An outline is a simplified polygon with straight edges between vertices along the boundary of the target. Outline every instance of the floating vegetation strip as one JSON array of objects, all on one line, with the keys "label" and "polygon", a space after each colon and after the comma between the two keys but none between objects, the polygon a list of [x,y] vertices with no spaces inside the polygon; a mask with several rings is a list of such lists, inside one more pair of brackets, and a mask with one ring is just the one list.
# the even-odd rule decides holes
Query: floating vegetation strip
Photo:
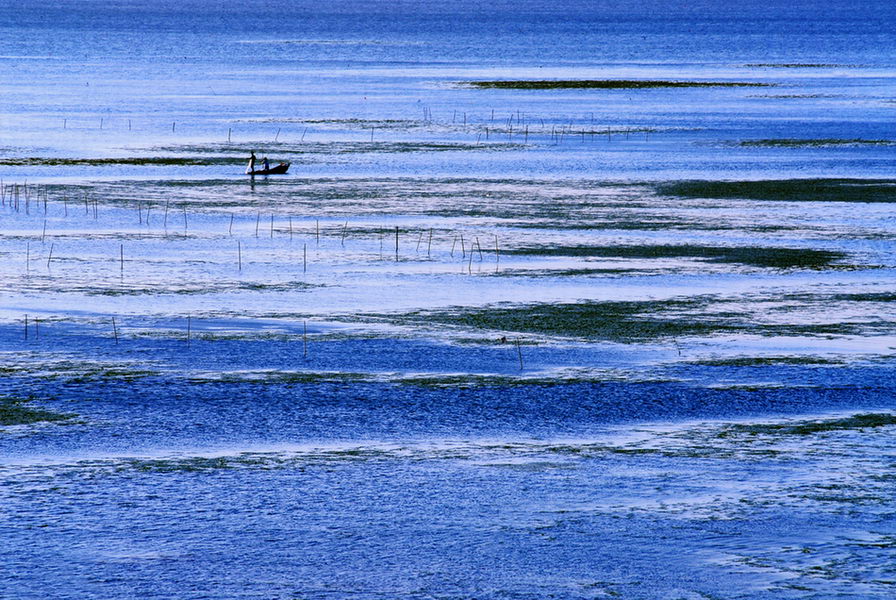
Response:
[{"label": "floating vegetation strip", "polygon": [[841,98],[841,95],[829,94],[823,94],[812,93],[808,94],[760,94],[748,96],[750,98],[786,99],[820,99]]},{"label": "floating vegetation strip", "polygon": [[807,421],[792,423],[768,424],[738,424],[727,427],[722,436],[729,432],[756,434],[777,434],[806,435],[823,432],[872,428],[896,425],[896,415],[888,413],[869,413],[865,414],[858,414],[838,419]]},{"label": "floating vegetation strip", "polygon": [[846,361],[823,358],[815,356],[759,356],[755,357],[737,357],[721,359],[713,359],[692,361],[692,364],[704,366],[721,367],[750,367],[781,366],[785,365],[802,366],[843,365]]},{"label": "floating vegetation strip", "polygon": [[19,398],[5,397],[0,397],[0,426],[5,426],[31,424],[41,422],[45,422],[62,421],[71,419],[74,415],[53,412],[41,409],[32,408],[26,404],[31,400]]},{"label": "floating vegetation strip", "polygon": [[838,322],[816,323],[763,323],[751,312],[713,297],[695,297],[658,300],[602,301],[586,301],[563,303],[502,304],[394,314],[357,315],[362,321],[371,318],[406,326],[440,324],[492,331],[498,340],[508,333],[515,333],[613,341],[622,343],[637,342],[684,336],[708,336],[718,334],[749,334],[765,336],[822,336],[855,334],[879,323]]},{"label": "floating vegetation strip", "polygon": [[698,258],[719,263],[736,263],[769,268],[796,268],[819,269],[830,266],[835,261],[843,259],[846,255],[841,252],[814,249],[769,247],[733,247],[688,245],[640,245],[618,246],[566,246],[532,247],[502,250],[507,255],[626,258]]},{"label": "floating vegetation strip", "polygon": [[795,139],[784,138],[780,139],[767,139],[749,140],[741,141],[738,145],[746,147],[825,147],[848,146],[889,146],[896,145],[896,141],[883,139],[840,139],[836,138],[816,139]]},{"label": "floating vegetation strip", "polygon": [[858,65],[841,64],[831,63],[749,63],[744,65],[745,67],[756,68],[836,68],[857,67]]},{"label": "floating vegetation strip", "polygon": [[705,81],[647,80],[497,80],[495,81],[479,81],[461,82],[467,85],[479,88],[504,89],[636,89],[659,88],[696,88],[719,87],[773,87],[775,84],[751,82]]},{"label": "floating vegetation strip", "polygon": [[719,321],[714,323],[702,322],[690,317],[686,319],[674,318],[683,311],[700,307],[704,304],[697,300],[584,302],[559,304],[541,303],[516,306],[491,306],[443,311],[413,313],[391,319],[400,322],[411,321],[430,322],[501,331],[613,340],[640,340],[668,336],[707,334],[730,327]]},{"label": "floating vegetation strip", "polygon": [[685,181],[658,185],[657,190],[660,194],[691,198],[728,199],[746,199],[780,201],[865,202],[896,202],[896,180],[864,179],[788,179],[783,180],[731,181],[707,181],[703,180]]}]

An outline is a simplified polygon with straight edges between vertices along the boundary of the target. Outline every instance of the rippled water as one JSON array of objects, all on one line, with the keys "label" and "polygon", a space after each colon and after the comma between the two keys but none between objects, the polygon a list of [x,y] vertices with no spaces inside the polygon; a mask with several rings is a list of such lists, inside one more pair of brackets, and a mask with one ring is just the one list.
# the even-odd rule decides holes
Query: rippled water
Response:
[{"label": "rippled water", "polygon": [[[889,598],[896,583],[893,456],[896,326],[894,271],[894,7],[888,2],[647,3],[445,2],[225,4],[205,0],[15,4],[0,0],[0,533],[0,598]],[[641,80],[725,84],[716,86],[597,89],[489,89],[469,85],[490,80]],[[242,174],[249,151],[292,163],[288,176],[248,179]]]}]

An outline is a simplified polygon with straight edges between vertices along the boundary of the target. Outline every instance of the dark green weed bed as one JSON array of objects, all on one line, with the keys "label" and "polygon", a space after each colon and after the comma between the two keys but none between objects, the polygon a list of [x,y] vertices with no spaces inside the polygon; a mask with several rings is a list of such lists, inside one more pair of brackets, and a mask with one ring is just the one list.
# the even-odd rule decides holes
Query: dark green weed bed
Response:
[{"label": "dark green weed bed", "polygon": [[896,415],[888,413],[866,413],[837,419],[804,421],[791,423],[761,424],[738,424],[729,426],[721,435],[724,437],[726,433],[772,434],[808,435],[817,433],[882,427],[896,425]]},{"label": "dark green weed bed", "polygon": [[792,138],[772,138],[768,139],[746,140],[739,142],[739,145],[745,147],[792,147],[796,148],[807,147],[878,146],[890,146],[896,144],[896,141],[884,139],[835,138],[802,139]]},{"label": "dark green weed bed", "polygon": [[32,407],[28,405],[32,400],[29,399],[10,397],[0,397],[0,426],[22,425],[43,422],[65,421],[71,419],[73,415],[54,412]]},{"label": "dark green weed bed", "polygon": [[697,88],[720,87],[772,87],[773,84],[750,82],[704,81],[652,80],[494,80],[492,81],[472,81],[464,83],[473,87],[491,89],[528,89],[532,90],[555,89],[640,89],[663,88]]},{"label": "dark green weed bed", "polygon": [[896,180],[872,179],[786,179],[781,180],[731,181],[714,181],[696,180],[657,185],[657,191],[665,195],[692,198],[731,199],[746,199],[780,201],[859,202],[896,202]]},{"label": "dark green weed bed", "polygon": [[575,246],[529,247],[505,250],[501,252],[508,255],[537,256],[624,258],[642,258],[646,259],[667,258],[699,258],[718,263],[734,263],[760,267],[786,269],[794,268],[819,269],[830,267],[833,263],[846,257],[844,253],[834,251],[802,248],[701,246],[687,244],[685,245],[639,245],[617,246]]},{"label": "dark green weed bed", "polygon": [[853,333],[863,326],[858,323],[787,324],[758,324],[741,311],[729,310],[723,306],[713,306],[710,297],[684,299],[616,301],[606,302],[588,301],[565,303],[537,303],[521,305],[493,305],[473,308],[465,307],[435,311],[420,311],[401,314],[365,315],[402,325],[425,324],[440,324],[503,332],[613,341],[625,343],[686,336],[706,336],[720,334],[743,333],[771,336],[794,335],[842,335]]}]

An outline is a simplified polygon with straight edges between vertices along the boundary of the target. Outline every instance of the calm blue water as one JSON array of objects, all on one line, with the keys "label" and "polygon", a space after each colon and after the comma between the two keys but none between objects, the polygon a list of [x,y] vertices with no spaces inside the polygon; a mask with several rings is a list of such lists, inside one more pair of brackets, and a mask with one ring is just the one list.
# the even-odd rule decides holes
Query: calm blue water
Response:
[{"label": "calm blue water", "polygon": [[[697,177],[704,173],[733,178],[771,176],[888,176],[893,164],[889,147],[780,152],[730,147],[745,139],[790,138],[892,139],[895,8],[888,1],[857,4],[772,2],[753,7],[713,3],[522,2],[449,2],[440,7],[427,2],[248,3],[87,1],[74,3],[36,3],[26,12],[4,2],[0,24],[0,120],[7,154],[14,156],[145,156],[153,149],[232,142],[259,145],[276,140],[294,144],[371,139],[398,142],[424,133],[384,127],[383,120],[427,121],[424,139],[474,143],[516,114],[537,141],[551,141],[551,129],[654,129],[653,142],[618,153],[603,146],[573,144],[574,136],[546,153],[541,145],[491,160],[389,160],[389,156],[341,164],[308,156],[300,161],[309,174],[456,174],[460,172],[481,176],[570,175],[642,179]],[[471,79],[698,79],[775,84],[769,88],[517,91],[475,90],[454,85]],[[44,171],[8,170],[8,178],[60,174]],[[320,122],[362,120],[354,126]]]},{"label": "calm blue water", "polygon": [[[564,599],[621,598],[890,598],[896,578],[892,423],[886,418],[869,426],[849,419],[896,410],[888,302],[893,215],[888,204],[776,205],[660,200],[646,188],[602,187],[606,182],[813,177],[889,178],[896,168],[896,5],[891,2],[548,2],[539,0],[243,3],[205,0],[0,2],[0,179],[80,186],[54,189],[49,216],[1,209],[0,402],[27,398],[29,406],[74,415],[68,421],[0,426],[0,598]],[[511,219],[555,196],[558,207],[605,200],[596,219],[620,218],[619,230],[590,232],[594,243],[651,240],[844,248],[843,270],[788,274],[700,267],[561,282],[555,278],[452,282],[457,272],[430,274],[410,230],[402,240],[403,271],[382,273],[373,236],[339,242],[338,225],[378,218],[369,227],[431,227],[418,221],[440,208],[468,211],[493,194],[511,214],[501,243],[529,231]],[[841,318],[880,326],[852,336],[699,336],[653,344],[552,341],[524,347],[450,339],[426,329],[374,335],[312,323],[312,349],[306,357],[299,319],[380,311],[391,301],[405,309],[530,298],[568,300],[625,288],[632,297],[731,293],[746,306],[723,305],[722,318],[749,308],[768,321],[786,320],[792,298],[810,324],[837,318],[829,296],[854,286],[882,294],[879,303]],[[458,84],[490,79],[639,79],[754,83],[767,87],[618,90],[484,90]],[[325,249],[312,271],[319,288],[264,292],[250,286],[297,278],[298,245],[286,247],[283,218],[302,209],[307,236],[312,217],[325,219]],[[248,149],[287,155],[298,178],[236,190]],[[238,212],[247,289],[233,286],[233,243],[216,200]],[[442,261],[455,228],[490,240],[498,217],[437,224]],[[48,160],[158,157],[199,159],[186,165],[58,164]],[[167,205],[192,197],[190,238],[169,236]],[[283,210],[268,242],[250,234],[258,205]],[[73,199],[88,193],[119,204],[92,223]],[[642,215],[686,224],[682,230],[625,230]],[[604,368],[599,378],[544,381],[552,369]],[[702,363],[756,349],[784,361]],[[153,229],[132,217],[134,199],[153,201]],[[22,338],[21,314],[42,315],[41,337]],[[851,143],[749,146],[744,141],[808,139]],[[547,228],[532,234],[538,242],[577,235]],[[234,306],[266,318],[232,325]],[[540,381],[513,382],[522,359]],[[192,324],[194,339],[185,341],[183,315],[204,311]],[[215,294],[187,288],[225,283]]]}]

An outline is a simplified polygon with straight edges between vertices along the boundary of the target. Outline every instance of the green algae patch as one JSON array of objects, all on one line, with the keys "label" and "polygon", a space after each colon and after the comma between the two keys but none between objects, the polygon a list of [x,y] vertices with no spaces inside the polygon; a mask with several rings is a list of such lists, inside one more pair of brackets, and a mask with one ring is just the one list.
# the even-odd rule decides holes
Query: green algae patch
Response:
[{"label": "green algae patch", "polygon": [[476,81],[462,82],[462,84],[478,88],[495,89],[520,89],[533,90],[556,89],[641,89],[664,88],[699,88],[722,87],[772,87],[774,84],[751,82],[706,81],[653,80],[495,80],[491,81]]},{"label": "green algae patch", "polygon": [[563,303],[500,304],[477,307],[457,307],[439,310],[391,314],[359,314],[356,319],[386,322],[407,327],[440,325],[484,331],[496,339],[514,334],[521,334],[633,343],[690,336],[703,337],[722,334],[748,334],[771,337],[780,336],[826,337],[859,334],[871,327],[879,326],[878,322],[760,323],[752,313],[710,296],[689,298],[675,298],[662,300],[586,301]]},{"label": "green algae patch", "polygon": [[740,142],[739,145],[745,147],[792,147],[796,148],[805,147],[874,146],[889,146],[896,145],[896,141],[884,139],[862,139],[858,138],[848,139],[833,138],[815,139],[803,139],[782,138],[778,139],[768,139],[746,140]]},{"label": "green algae patch", "polygon": [[744,433],[753,435],[762,434],[807,435],[824,432],[868,429],[896,425],[896,414],[886,413],[869,413],[860,414],[838,419],[805,421],[793,423],[767,424],[737,424],[729,426],[719,436],[724,437],[730,433]]},{"label": "green algae patch", "polygon": [[[544,377],[540,376],[530,377],[514,377],[495,375],[477,375],[473,374],[436,375],[400,377],[390,382],[396,385],[402,385],[425,388],[473,388],[478,389],[486,387],[503,388],[521,386],[554,387],[587,383],[593,383],[603,381],[596,377]],[[516,346],[508,343],[508,347],[512,349]]]},{"label": "green algae patch", "polygon": [[493,277],[515,277],[538,278],[575,277],[610,277],[643,272],[643,269],[607,268],[582,268],[580,269],[542,269],[534,270],[530,269],[522,270],[506,269],[487,275]]},{"label": "green algae patch", "polygon": [[352,372],[283,371],[271,371],[210,372],[194,374],[186,379],[191,383],[197,384],[210,383],[242,383],[264,385],[285,385],[320,384],[331,383],[338,384],[371,382],[378,380],[373,374]]},{"label": "green algae patch", "polygon": [[520,306],[497,306],[477,308],[462,308],[455,311],[421,312],[391,318],[399,322],[414,322],[435,323],[488,330],[582,338],[613,340],[641,340],[661,337],[710,334],[720,330],[740,329],[738,325],[726,324],[720,321],[705,322],[692,318],[676,318],[676,313],[703,306],[702,302],[689,300],[669,300],[665,301],[633,301],[529,304]]},{"label": "green algae patch", "polygon": [[725,181],[692,180],[658,185],[657,190],[660,194],[689,198],[726,199],[742,199],[780,201],[853,202],[896,202],[896,180],[872,179],[789,179],[783,180]]},{"label": "green algae patch", "polygon": [[187,472],[204,472],[234,468],[228,459],[224,457],[207,458],[203,457],[191,457],[182,459],[135,459],[128,461],[128,466],[138,471],[162,473]]},{"label": "green algae patch", "polygon": [[745,67],[756,68],[786,68],[790,69],[809,68],[854,68],[858,65],[830,63],[749,63],[744,65]]},{"label": "green algae patch", "polygon": [[793,268],[818,269],[829,267],[835,262],[846,257],[844,253],[834,251],[799,248],[764,247],[734,247],[687,245],[640,245],[618,246],[563,246],[529,247],[505,250],[501,252],[507,255],[573,257],[628,258],[652,259],[665,258],[696,258],[718,263],[735,263],[767,268],[789,269]]},{"label": "green algae patch", "polygon": [[834,294],[827,297],[834,301],[863,302],[882,302],[887,303],[892,302],[896,302],[896,293],[884,292],[870,292],[866,293],[850,293]]},{"label": "green algae patch", "polygon": [[27,399],[8,397],[0,397],[0,426],[4,426],[23,425],[44,422],[51,422],[66,421],[72,419],[75,415],[71,414],[59,413],[32,407],[27,405],[31,400]]},{"label": "green algae patch", "polygon": [[72,374],[60,373],[60,376],[69,378],[72,383],[82,383],[98,381],[109,380],[133,382],[148,378],[160,376],[161,372],[157,371],[137,369],[119,368],[96,368],[76,372]]},{"label": "green algae patch", "polygon": [[797,366],[829,366],[846,364],[845,361],[808,356],[768,356],[766,357],[739,357],[723,359],[714,359],[693,361],[689,364],[704,366],[727,367],[752,367],[775,366],[784,366],[788,365]]}]

